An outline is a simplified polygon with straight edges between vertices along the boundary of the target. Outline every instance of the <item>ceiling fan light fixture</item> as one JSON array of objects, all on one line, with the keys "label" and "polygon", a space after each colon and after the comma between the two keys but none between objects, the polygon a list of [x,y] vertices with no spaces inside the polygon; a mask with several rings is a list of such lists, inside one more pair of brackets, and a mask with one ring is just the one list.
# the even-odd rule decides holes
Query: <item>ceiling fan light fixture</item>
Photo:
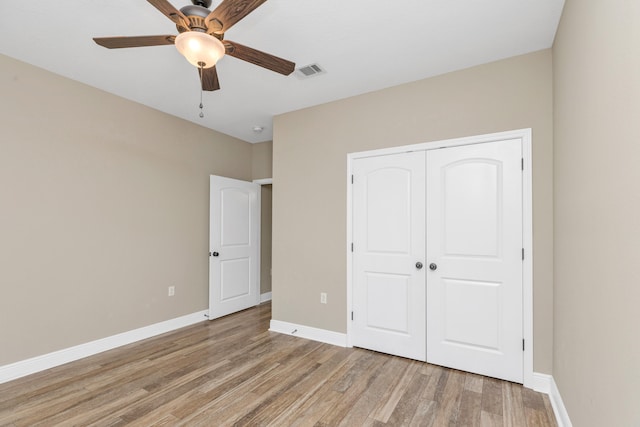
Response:
[{"label": "ceiling fan light fixture", "polygon": [[178,51],[195,67],[210,68],[216,65],[217,61],[223,57],[225,53],[225,48],[222,42],[217,38],[206,33],[195,31],[187,31],[178,35],[175,40],[175,45]]}]

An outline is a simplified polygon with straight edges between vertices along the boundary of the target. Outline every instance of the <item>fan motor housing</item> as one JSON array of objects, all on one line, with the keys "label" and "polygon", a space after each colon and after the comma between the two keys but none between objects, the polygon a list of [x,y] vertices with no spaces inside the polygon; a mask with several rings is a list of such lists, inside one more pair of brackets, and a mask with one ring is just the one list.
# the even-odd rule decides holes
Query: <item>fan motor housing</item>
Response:
[{"label": "fan motor housing", "polygon": [[180,10],[184,15],[188,17],[195,16],[203,18],[203,19],[207,17],[211,12],[210,10],[204,7],[196,5],[189,5],[181,8]]},{"label": "fan motor housing", "polygon": [[180,33],[191,30],[198,31],[207,32],[208,29],[205,18],[209,15],[211,11],[203,6],[195,5],[189,5],[179,9],[188,19],[190,28],[185,28],[180,25],[175,25]]}]

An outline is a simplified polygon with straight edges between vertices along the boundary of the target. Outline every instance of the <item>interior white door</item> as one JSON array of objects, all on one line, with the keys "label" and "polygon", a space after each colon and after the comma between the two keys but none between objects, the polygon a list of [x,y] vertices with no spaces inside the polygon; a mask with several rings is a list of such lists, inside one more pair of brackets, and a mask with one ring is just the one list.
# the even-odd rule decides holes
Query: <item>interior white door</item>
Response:
[{"label": "interior white door", "polygon": [[516,382],[523,383],[522,269],[522,175],[521,164],[522,152],[520,140],[502,141],[427,151],[427,362]]},{"label": "interior white door", "polygon": [[216,176],[210,176],[210,236],[209,277],[209,319],[213,319],[257,305],[259,301],[259,283],[258,279],[259,267],[260,186],[253,183]]},{"label": "interior white door", "polygon": [[354,176],[352,205],[354,218],[353,241],[354,247],[353,256],[352,319],[351,339],[352,345],[424,361],[426,356],[425,305],[425,269],[416,267],[417,262],[423,263],[425,251],[425,152],[417,152],[357,159],[353,161],[352,171]]}]

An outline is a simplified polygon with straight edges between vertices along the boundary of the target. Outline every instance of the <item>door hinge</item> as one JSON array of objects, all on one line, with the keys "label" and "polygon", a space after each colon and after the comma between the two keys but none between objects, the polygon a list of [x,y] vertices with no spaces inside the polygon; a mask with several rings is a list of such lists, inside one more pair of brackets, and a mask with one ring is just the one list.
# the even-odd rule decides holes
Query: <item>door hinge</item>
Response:
[{"label": "door hinge", "polygon": [[524,158],[521,158],[521,170],[524,170]]},{"label": "door hinge", "polygon": [[354,176],[352,173],[351,178],[351,183],[354,184]]},{"label": "door hinge", "polygon": [[526,259],[525,258],[525,251],[523,247],[522,249],[522,260]]},{"label": "door hinge", "polygon": [[351,315],[351,319],[353,322],[354,318],[354,313],[352,310]]},{"label": "door hinge", "polygon": [[351,243],[351,252],[354,252],[354,245],[355,244]]},{"label": "door hinge", "polygon": [[523,338],[522,343],[522,350],[525,351],[525,341]]}]

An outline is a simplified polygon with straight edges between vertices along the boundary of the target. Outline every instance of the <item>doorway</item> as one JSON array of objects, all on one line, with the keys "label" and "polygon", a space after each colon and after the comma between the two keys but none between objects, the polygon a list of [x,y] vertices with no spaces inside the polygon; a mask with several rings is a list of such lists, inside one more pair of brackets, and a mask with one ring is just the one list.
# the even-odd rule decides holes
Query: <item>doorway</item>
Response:
[{"label": "doorway", "polygon": [[270,301],[272,297],[272,186],[272,178],[253,181],[261,185],[261,198],[260,243],[260,303]]}]

